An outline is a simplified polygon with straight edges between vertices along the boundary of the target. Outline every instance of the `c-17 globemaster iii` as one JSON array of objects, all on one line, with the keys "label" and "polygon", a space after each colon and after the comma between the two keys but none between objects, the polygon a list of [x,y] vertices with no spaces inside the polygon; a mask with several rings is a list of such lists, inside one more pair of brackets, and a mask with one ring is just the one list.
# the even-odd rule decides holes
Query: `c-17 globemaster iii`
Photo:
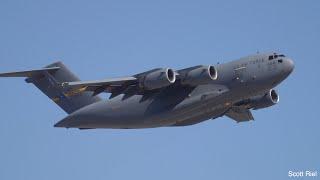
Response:
[{"label": "c-17 globemaster iii", "polygon": [[[279,96],[273,88],[285,79],[294,69],[293,61],[282,54],[272,52],[247,56],[231,62],[215,65],[200,65],[175,71],[169,68],[159,68],[131,76],[89,81],[81,81],[60,62],[53,63],[41,69],[4,73],[0,74],[0,77],[26,77],[25,82],[32,83],[64,110],[69,115],[57,123],[55,127],[87,129],[103,128],[126,129],[163,127],[186,126],[196,124],[209,119],[214,119],[224,115],[238,122],[249,121],[254,119],[250,110],[255,110],[275,105],[279,100]],[[103,92],[111,93],[109,100],[102,100],[98,95]]]}]

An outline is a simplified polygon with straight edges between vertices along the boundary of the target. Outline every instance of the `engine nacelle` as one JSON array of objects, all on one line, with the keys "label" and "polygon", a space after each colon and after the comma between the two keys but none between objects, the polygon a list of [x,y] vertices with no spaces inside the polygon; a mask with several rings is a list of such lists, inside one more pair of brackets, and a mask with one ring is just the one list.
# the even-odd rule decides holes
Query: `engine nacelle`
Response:
[{"label": "engine nacelle", "polygon": [[271,89],[268,93],[261,97],[256,97],[251,99],[251,103],[250,103],[252,108],[255,109],[259,109],[264,108],[277,104],[279,101],[279,97],[275,90]]},{"label": "engine nacelle", "polygon": [[160,69],[145,75],[140,81],[140,86],[145,89],[147,90],[151,90],[160,88],[168,86],[173,83],[175,82],[176,78],[175,72],[172,69],[168,68],[163,68],[165,69]]},{"label": "engine nacelle", "polygon": [[217,71],[215,67],[213,66],[204,66],[191,70],[185,74],[181,81],[181,85],[182,84],[194,86],[203,84],[207,84],[217,79]]}]

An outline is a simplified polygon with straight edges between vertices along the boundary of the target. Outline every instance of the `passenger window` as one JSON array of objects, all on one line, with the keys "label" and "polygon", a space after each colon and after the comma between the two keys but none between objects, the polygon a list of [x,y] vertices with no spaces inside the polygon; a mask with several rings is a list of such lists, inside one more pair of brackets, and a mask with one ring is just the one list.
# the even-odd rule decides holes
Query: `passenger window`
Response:
[{"label": "passenger window", "polygon": [[269,60],[272,60],[273,58],[273,56],[269,56]]},{"label": "passenger window", "polygon": [[278,62],[281,63],[284,61],[281,59],[279,59]]}]

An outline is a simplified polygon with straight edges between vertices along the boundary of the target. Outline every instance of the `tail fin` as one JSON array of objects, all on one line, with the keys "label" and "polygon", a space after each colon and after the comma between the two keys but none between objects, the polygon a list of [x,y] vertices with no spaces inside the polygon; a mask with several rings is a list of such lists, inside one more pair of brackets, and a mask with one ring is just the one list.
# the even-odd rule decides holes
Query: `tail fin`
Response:
[{"label": "tail fin", "polygon": [[92,92],[77,90],[79,91],[70,93],[70,89],[61,87],[61,83],[66,82],[80,81],[64,64],[60,62],[56,62],[49,65],[42,69],[36,70],[25,71],[6,73],[0,74],[0,77],[27,77],[26,80],[27,83],[32,83],[51,99],[66,112],[70,114],[71,113],[83,107],[101,100],[98,96],[92,96]]}]

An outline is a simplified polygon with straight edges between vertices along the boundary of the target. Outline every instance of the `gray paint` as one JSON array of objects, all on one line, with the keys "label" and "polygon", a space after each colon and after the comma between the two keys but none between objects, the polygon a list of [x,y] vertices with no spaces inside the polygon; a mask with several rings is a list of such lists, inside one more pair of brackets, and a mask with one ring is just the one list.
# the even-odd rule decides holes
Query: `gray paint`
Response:
[{"label": "gray paint", "polygon": [[[213,119],[229,113],[229,117],[237,120],[237,113],[242,112],[247,114],[238,114],[240,121],[253,119],[248,106],[240,106],[235,108],[236,104],[252,97],[262,96],[281,82],[291,73],[294,67],[293,62],[289,57],[278,57],[277,59],[269,60],[267,58],[275,53],[265,53],[248,56],[237,60],[222,64],[217,65],[218,78],[206,84],[195,86],[186,86],[177,81],[173,84],[169,86],[147,94],[142,93],[138,93],[128,96],[121,94],[111,99],[99,101],[98,99],[88,105],[74,111],[65,118],[57,123],[54,127],[78,128],[82,129],[99,128],[117,128],[121,129],[132,128],[149,128],[160,127],[183,126],[195,124],[212,118]],[[85,95],[86,101],[93,100]],[[138,78],[145,73],[134,76]],[[184,73],[185,69],[179,72]],[[185,70],[197,68],[193,67]]]},{"label": "gray paint", "polygon": [[[98,128],[149,128],[153,127],[189,125],[198,123],[211,118],[216,118],[224,115],[233,104],[244,99],[264,93],[273,88],[288,76],[293,71],[293,61],[286,57],[280,57],[284,61],[279,64],[278,59],[272,60],[268,60],[268,56],[274,53],[268,53],[264,54],[259,54],[242,58],[238,60],[223,64],[217,65],[218,75],[218,79],[210,84],[187,88],[176,86],[167,87],[161,92],[150,99],[140,102],[142,95],[136,95],[121,101],[122,95],[108,101],[99,102],[79,110],[67,117],[55,125],[58,127]],[[241,72],[237,72],[240,67]]]}]

